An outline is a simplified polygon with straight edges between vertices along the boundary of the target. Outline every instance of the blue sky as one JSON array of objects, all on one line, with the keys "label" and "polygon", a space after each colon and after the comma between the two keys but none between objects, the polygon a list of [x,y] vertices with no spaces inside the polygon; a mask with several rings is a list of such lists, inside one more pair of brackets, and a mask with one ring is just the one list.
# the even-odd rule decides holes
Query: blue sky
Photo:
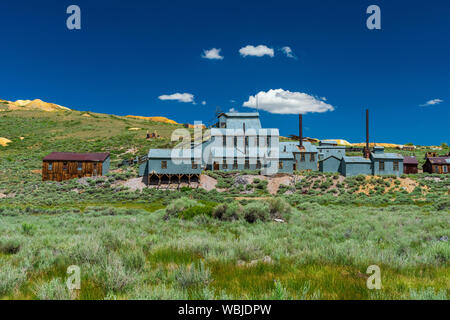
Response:
[{"label": "blue sky", "polygon": [[[371,137],[378,142],[437,144],[450,141],[448,128],[450,92],[450,7],[449,1],[283,1],[139,1],[87,0],[31,1],[0,1],[0,37],[2,44],[0,52],[0,98],[10,100],[38,98],[76,109],[122,115],[165,116],[182,123],[200,120],[207,122],[213,118],[217,106],[224,110],[252,111],[242,105],[260,91],[260,99],[270,105],[273,90],[280,89],[286,103],[305,103],[304,98],[311,98],[313,103],[331,106],[333,111],[305,114],[304,119],[304,135],[320,138],[343,138],[353,142],[364,141],[364,109],[369,108],[371,112]],[[279,127],[282,135],[296,134],[298,117],[293,114],[276,114],[260,111],[264,127]],[[366,26],[366,8],[373,3],[381,7],[381,30],[369,30]],[[68,30],[66,26],[66,8],[73,3],[81,8],[81,30]],[[247,46],[260,46],[273,49],[273,55],[243,56],[239,50]],[[196,103],[162,100],[157,97],[177,93],[190,93]],[[219,53],[224,59],[207,59],[201,56],[212,48],[221,49]],[[289,46],[295,58],[288,57],[280,48]],[[434,99],[435,104],[423,105]],[[280,106],[275,103],[273,111]]]}]

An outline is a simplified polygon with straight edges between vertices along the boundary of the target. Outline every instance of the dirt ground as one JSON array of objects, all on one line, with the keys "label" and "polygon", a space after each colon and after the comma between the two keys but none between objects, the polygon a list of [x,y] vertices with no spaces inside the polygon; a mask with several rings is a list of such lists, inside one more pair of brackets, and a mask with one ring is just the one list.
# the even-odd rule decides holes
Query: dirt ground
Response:
[{"label": "dirt ground", "polygon": [[[270,194],[277,194],[280,185],[285,185],[292,186],[295,184],[293,176],[289,175],[278,175],[271,177],[266,176],[262,175],[243,175],[238,177],[246,182],[246,184],[253,184],[255,179],[264,180],[268,181],[267,189]],[[217,180],[207,175],[200,175],[200,183],[199,187],[204,189],[208,191],[215,189],[216,183],[217,185]],[[221,189],[216,189],[220,192],[226,191]]]},{"label": "dirt ground", "polygon": [[293,176],[285,175],[286,176],[281,176],[277,177],[277,176],[269,178],[268,184],[267,187],[269,193],[271,194],[275,194],[278,192],[280,185],[293,186],[295,185],[294,178]]},{"label": "dirt ground", "polygon": [[200,175],[200,182],[199,187],[204,189],[208,191],[215,189],[217,182],[217,180],[207,175]]},{"label": "dirt ground", "polygon": [[141,190],[145,188],[146,186],[147,185],[143,182],[143,178],[141,177],[137,177],[139,178],[134,178],[119,182],[118,184],[128,188],[134,191],[135,190]]}]

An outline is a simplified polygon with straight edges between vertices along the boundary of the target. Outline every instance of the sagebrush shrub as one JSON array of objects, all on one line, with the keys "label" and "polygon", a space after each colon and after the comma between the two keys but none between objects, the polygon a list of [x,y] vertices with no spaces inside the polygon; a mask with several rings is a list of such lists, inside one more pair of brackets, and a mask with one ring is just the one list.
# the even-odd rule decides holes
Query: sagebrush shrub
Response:
[{"label": "sagebrush shrub", "polygon": [[175,272],[175,278],[179,287],[183,289],[190,289],[188,288],[207,286],[211,281],[211,274],[208,268],[207,269],[202,261],[197,264],[192,264],[188,266],[183,265],[178,268]]},{"label": "sagebrush shrub", "polygon": [[26,279],[26,272],[20,268],[8,264],[4,265],[0,265],[0,297],[5,295],[9,293],[15,289],[21,286]]},{"label": "sagebrush shrub", "polygon": [[71,294],[66,285],[63,281],[57,278],[36,286],[35,290],[35,294],[38,300],[71,300]]},{"label": "sagebrush shrub", "polygon": [[290,214],[292,209],[290,205],[284,198],[280,197],[275,197],[267,200],[270,216],[272,219],[275,218],[280,218],[287,219],[289,214]]},{"label": "sagebrush shrub", "polygon": [[241,217],[242,213],[242,208],[240,204],[238,202],[234,201],[235,202],[220,204],[214,208],[213,213],[213,217],[220,220],[225,221],[230,221],[237,220]]},{"label": "sagebrush shrub", "polygon": [[244,206],[243,211],[244,218],[247,222],[252,223],[256,222],[257,221],[267,221],[269,217],[269,210],[268,205],[264,202],[252,202]]},{"label": "sagebrush shrub", "polygon": [[6,237],[4,238],[0,238],[0,253],[7,254],[15,254],[19,251],[21,247],[21,243],[20,240],[13,238]]},{"label": "sagebrush shrub", "polygon": [[176,216],[183,211],[187,209],[195,206],[198,205],[197,201],[190,199],[186,197],[182,197],[172,201],[167,207],[166,210],[167,215],[170,217]]}]

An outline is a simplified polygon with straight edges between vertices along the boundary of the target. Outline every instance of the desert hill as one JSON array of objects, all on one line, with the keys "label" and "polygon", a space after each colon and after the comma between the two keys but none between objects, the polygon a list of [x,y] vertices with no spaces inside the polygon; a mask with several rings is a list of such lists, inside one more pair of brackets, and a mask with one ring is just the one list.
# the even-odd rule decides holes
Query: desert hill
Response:
[{"label": "desert hill", "polygon": [[[0,111],[25,110],[38,110],[50,112],[59,111],[69,111],[72,109],[57,104],[45,102],[39,99],[31,100],[18,100],[14,102],[0,99]],[[130,115],[125,117],[137,119],[146,120],[171,124],[179,124],[173,120],[160,116],[147,117],[139,116],[134,116]],[[85,113],[84,116],[90,116]]]},{"label": "desert hill", "polygon": [[178,124],[178,123],[165,117],[159,116],[150,117],[138,116],[128,115],[125,117],[131,118],[145,120],[167,123],[172,124]]},{"label": "desert hill", "polygon": [[70,110],[69,108],[55,104],[45,102],[39,99],[31,100],[18,100],[14,102],[9,101],[0,99],[0,104],[3,110],[39,110],[51,112],[51,111]]}]

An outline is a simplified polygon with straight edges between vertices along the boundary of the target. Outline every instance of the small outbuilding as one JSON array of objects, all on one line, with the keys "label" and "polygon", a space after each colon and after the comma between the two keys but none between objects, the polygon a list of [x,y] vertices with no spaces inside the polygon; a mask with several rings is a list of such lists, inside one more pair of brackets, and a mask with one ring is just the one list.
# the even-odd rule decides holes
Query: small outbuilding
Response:
[{"label": "small outbuilding", "polygon": [[76,178],[100,176],[105,175],[109,172],[110,162],[110,153],[83,153],[61,152],[54,152],[43,158],[42,175],[42,180],[62,181]]},{"label": "small outbuilding", "polygon": [[332,173],[339,172],[341,173],[342,171],[341,167],[342,163],[342,158],[339,158],[333,155],[331,155],[326,158],[322,159],[319,160],[319,171]]},{"label": "small outbuilding", "polygon": [[384,147],[380,146],[375,146],[373,152],[369,155],[372,162],[372,175],[395,175],[400,176],[403,172],[403,158],[400,154],[392,153],[384,153]]},{"label": "small outbuilding", "polygon": [[442,174],[446,174],[449,172],[450,168],[450,156],[445,156],[447,157],[431,157],[427,158],[425,163],[423,166],[423,172],[434,173]]},{"label": "small outbuilding", "polygon": [[404,156],[403,164],[404,166],[404,173],[407,174],[417,174],[418,172],[418,162],[415,156]]},{"label": "small outbuilding", "polygon": [[371,160],[360,156],[344,156],[342,159],[341,171],[342,175],[347,176],[345,177],[360,175],[368,175],[372,174],[372,164]]}]

